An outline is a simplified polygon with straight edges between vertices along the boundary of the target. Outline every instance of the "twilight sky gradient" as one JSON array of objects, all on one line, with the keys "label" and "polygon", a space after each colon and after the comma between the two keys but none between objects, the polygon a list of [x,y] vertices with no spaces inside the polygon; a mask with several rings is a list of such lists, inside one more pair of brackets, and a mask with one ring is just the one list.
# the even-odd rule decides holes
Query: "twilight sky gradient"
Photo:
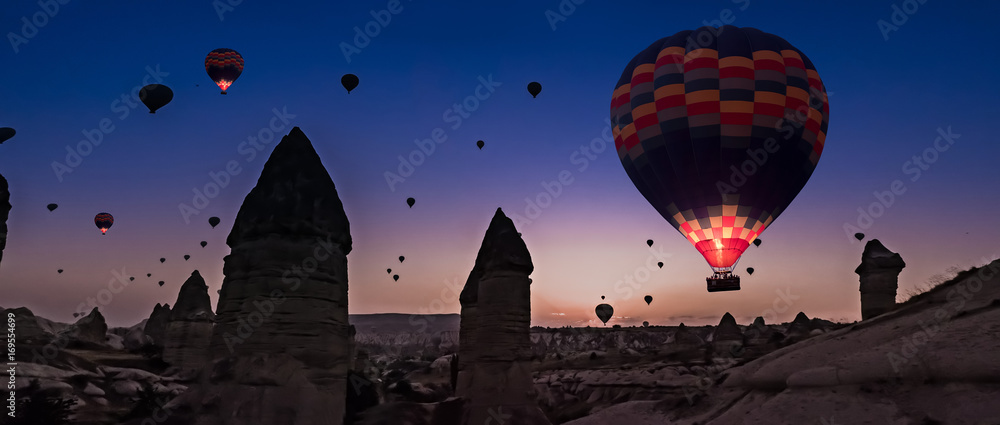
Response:
[{"label": "twilight sky gradient", "polygon": [[[219,14],[211,2],[67,2],[25,44],[0,46],[0,127],[15,127],[18,135],[0,146],[0,171],[11,185],[10,233],[0,273],[0,306],[25,306],[53,320],[72,321],[72,313],[107,288],[116,269],[137,277],[134,283],[98,304],[111,326],[129,326],[147,317],[156,302],[174,304],[180,286],[195,268],[206,277],[214,306],[221,283],[225,240],[243,199],[255,184],[274,141],[252,156],[246,142],[273,123],[283,127],[275,140],[297,125],[309,136],[334,180],[351,222],[355,248],[349,256],[350,312],[453,313],[461,309],[457,300],[495,208],[533,220],[518,224],[533,258],[532,315],[534,325],[599,324],[593,310],[603,294],[616,310],[610,324],[715,324],[727,310],[742,324],[761,314],[769,321],[790,321],[798,311],[829,319],[860,320],[857,267],[863,246],[843,230],[898,179],[905,189],[865,232],[901,254],[907,265],[900,276],[900,295],[950,267],[979,265],[1000,255],[995,131],[998,57],[995,45],[1000,4],[987,2],[963,10],[942,2],[927,1],[885,38],[877,21],[891,22],[896,1],[808,2],[716,1],[611,3],[562,1],[565,20],[549,23],[561,5],[558,1],[468,2],[403,1],[387,25],[347,61],[340,48],[391,2],[243,2]],[[719,20],[780,35],[805,53],[817,67],[830,95],[830,124],[824,153],[808,185],[737,265],[757,269],[738,292],[706,293],[707,262],[638,194],[609,143],[604,145],[612,89],[630,58],[657,39]],[[204,72],[204,55],[220,46],[240,51],[247,65],[225,97]],[[176,94],[172,102],[151,116],[143,105],[130,109],[119,98],[148,82],[151,68]],[[233,160],[241,170],[189,223],[178,210]],[[409,177],[390,188],[384,177],[439,127],[446,138]],[[114,126],[72,172],[57,176],[52,167],[104,120]],[[21,34],[24,21],[43,9],[35,2],[10,2],[0,20],[0,32]],[[572,180],[537,217],[526,215],[527,199],[535,199],[565,169]],[[464,118],[452,108],[475,94],[483,78],[497,82],[494,92],[479,89],[483,100]],[[92,219],[102,210],[114,214],[115,226],[102,238]],[[938,128],[961,136],[943,152],[934,151]],[[339,83],[344,73],[358,74],[361,85],[348,95]],[[524,87],[531,81],[541,81],[544,91],[533,100]],[[929,150],[924,170],[907,162]],[[287,111],[288,124],[273,119],[275,109]],[[207,218],[221,216],[223,224],[211,230]],[[397,283],[384,270],[390,267],[402,276]],[[404,202],[410,195],[418,201],[411,210]],[[50,214],[45,207],[51,201],[61,206]]]}]

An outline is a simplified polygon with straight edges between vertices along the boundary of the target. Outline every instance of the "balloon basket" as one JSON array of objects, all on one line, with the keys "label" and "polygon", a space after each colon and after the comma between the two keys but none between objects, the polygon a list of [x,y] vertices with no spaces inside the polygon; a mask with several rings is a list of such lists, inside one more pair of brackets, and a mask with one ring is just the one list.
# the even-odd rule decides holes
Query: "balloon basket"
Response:
[{"label": "balloon basket", "polygon": [[723,272],[721,273],[717,272],[711,277],[706,278],[708,292],[736,291],[740,290],[740,277],[729,272]]}]

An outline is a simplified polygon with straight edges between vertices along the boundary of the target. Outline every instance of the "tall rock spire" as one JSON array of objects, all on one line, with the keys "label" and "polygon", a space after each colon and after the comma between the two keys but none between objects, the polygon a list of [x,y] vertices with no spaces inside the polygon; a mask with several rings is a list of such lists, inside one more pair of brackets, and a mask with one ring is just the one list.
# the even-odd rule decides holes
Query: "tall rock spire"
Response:
[{"label": "tall rock spire", "polygon": [[898,285],[898,276],[905,264],[900,255],[889,250],[877,239],[873,239],[867,242],[862,257],[862,261],[855,271],[859,276],[863,320],[882,314],[894,308]]}]

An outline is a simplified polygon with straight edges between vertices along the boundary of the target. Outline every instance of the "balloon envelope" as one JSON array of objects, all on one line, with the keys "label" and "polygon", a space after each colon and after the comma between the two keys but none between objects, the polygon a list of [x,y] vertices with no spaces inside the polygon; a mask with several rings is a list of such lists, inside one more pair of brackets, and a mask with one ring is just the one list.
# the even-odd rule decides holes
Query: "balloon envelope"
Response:
[{"label": "balloon envelope", "polygon": [[189,260],[190,256],[191,255],[184,255],[184,257],[185,261]]},{"label": "balloon envelope", "polygon": [[97,227],[102,231],[102,235],[106,235],[106,231],[113,225],[114,219],[112,215],[105,212],[103,212],[96,215],[94,220]]},{"label": "balloon envelope", "polygon": [[129,278],[130,281],[134,281],[135,280],[134,276]]},{"label": "balloon envelope", "polygon": [[63,271],[63,269],[58,269],[57,272],[61,274]]},{"label": "balloon envelope", "polygon": [[50,212],[53,211],[58,208],[58,205],[54,203],[51,203],[47,205],[47,208]]},{"label": "balloon envelope", "polygon": [[[704,27],[660,39],[634,57],[623,71],[612,96],[610,115],[616,148],[625,171],[645,199],[698,250],[715,271],[730,270],[751,242],[781,214],[804,186],[814,170],[824,146],[829,114],[826,90],[814,66],[803,53],[779,37],[755,29],[726,26],[719,28]],[[754,161],[756,172],[740,181],[731,174],[748,161]],[[710,40],[696,46],[688,40]]]},{"label": "balloon envelope", "polygon": [[527,87],[527,88],[529,92],[535,99],[542,89],[542,87],[540,83],[536,82],[530,82]]},{"label": "balloon envelope", "polygon": [[16,132],[13,128],[7,127],[2,127],[0,130],[0,144],[8,140],[14,136]]},{"label": "balloon envelope", "polygon": [[762,241],[759,239],[754,239],[753,242],[754,245],[758,247],[761,245]]},{"label": "balloon envelope", "polygon": [[353,74],[346,74],[342,76],[341,82],[343,86],[347,91],[349,93],[358,86],[359,82],[359,78]]},{"label": "balloon envelope", "polygon": [[650,248],[653,245],[654,241],[650,239],[646,241],[646,243]]},{"label": "balloon envelope", "polygon": [[160,262],[163,263],[165,262],[165,258],[160,258]]},{"label": "balloon envelope", "polygon": [[398,281],[399,277],[399,275],[393,275],[393,277],[394,281]]},{"label": "balloon envelope", "polygon": [[753,267],[749,267],[746,270],[750,276],[751,275],[754,273],[754,269]]},{"label": "balloon envelope", "polygon": [[480,150],[484,147],[485,144],[483,140],[478,140],[476,144]]},{"label": "balloon envelope", "polygon": [[212,228],[214,228],[222,221],[217,217],[210,217],[208,221]]},{"label": "balloon envelope", "polygon": [[648,306],[649,305],[653,299],[650,295],[646,295],[644,298],[644,299]]},{"label": "balloon envelope", "polygon": [[168,104],[173,99],[173,93],[171,89],[165,85],[155,84],[151,84],[142,88],[139,93],[139,98],[147,107],[151,113],[155,113],[156,110]]},{"label": "balloon envelope", "polygon": [[614,311],[612,306],[608,304],[600,304],[596,307],[595,311],[599,319],[605,324],[606,324],[609,319],[613,316]]},{"label": "balloon envelope", "polygon": [[864,239],[865,237],[866,236],[862,233],[855,233],[854,236],[856,239],[860,241]]},{"label": "balloon envelope", "polygon": [[210,77],[222,90],[221,94],[227,94],[227,90],[242,73],[244,66],[244,59],[239,53],[231,49],[221,48],[214,50],[207,55],[205,61],[205,65],[206,71]]},{"label": "balloon envelope", "polygon": [[147,273],[147,277],[151,277],[151,273]]},{"label": "balloon envelope", "polygon": [[386,268],[387,274],[391,274],[392,271],[391,268],[387,268],[387,270]]},{"label": "balloon envelope", "polygon": [[662,268],[664,264],[663,262],[658,262],[657,264],[659,268]]},{"label": "balloon envelope", "polygon": [[415,199],[411,197],[406,199],[408,200],[406,201],[409,207],[412,208],[412,207],[415,203]]},{"label": "balloon envelope", "polygon": [[399,256],[398,259],[401,263],[404,261],[405,257],[403,256]]},{"label": "balloon envelope", "polygon": [[200,244],[202,248],[203,246],[203,248],[207,246],[207,241],[201,241]]},{"label": "balloon envelope", "polygon": [[163,287],[162,286],[164,285],[164,281],[160,281],[158,282],[159,286]]}]

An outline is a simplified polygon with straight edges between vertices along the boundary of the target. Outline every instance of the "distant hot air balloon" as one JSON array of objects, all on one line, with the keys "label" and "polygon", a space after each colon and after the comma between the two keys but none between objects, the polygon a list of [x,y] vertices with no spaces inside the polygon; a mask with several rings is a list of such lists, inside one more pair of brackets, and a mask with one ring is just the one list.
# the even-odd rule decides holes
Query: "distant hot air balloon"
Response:
[{"label": "distant hot air balloon", "polygon": [[643,327],[647,327],[649,326],[649,322],[648,321],[644,321],[642,324]]},{"label": "distant hot air balloon", "polygon": [[483,140],[480,140],[476,142],[477,145],[480,150],[484,147],[485,144]]},{"label": "distant hot air balloon", "polygon": [[200,244],[202,248],[203,246],[203,248],[207,246],[207,241],[201,241]]},{"label": "distant hot air balloon", "polygon": [[359,82],[359,78],[353,74],[346,74],[342,76],[341,81],[343,86],[349,93],[358,86]]},{"label": "distant hot air balloon", "polygon": [[607,321],[613,316],[614,311],[612,306],[608,304],[599,304],[595,310],[596,314],[601,321],[606,325]]},{"label": "distant hot air balloon", "polygon": [[151,277],[151,273],[147,273],[147,277]]},{"label": "distant hot air balloon", "polygon": [[602,294],[601,299],[604,300],[605,298],[604,294],[603,296]]},{"label": "distant hot air balloon", "polygon": [[205,62],[206,71],[210,77],[222,90],[221,94],[227,94],[227,90],[242,73],[244,66],[244,59],[239,53],[231,49],[220,48],[214,50],[207,55]]},{"label": "distant hot air balloon", "polygon": [[185,261],[189,260],[190,256],[191,255],[185,255],[183,256],[185,260]]},{"label": "distant hot air balloon", "polygon": [[160,258],[160,262],[163,263],[165,262],[165,258]]},{"label": "distant hot air balloon", "polygon": [[163,287],[162,286],[164,285],[164,281],[160,281],[158,282],[159,286]]},{"label": "distant hot air balloon", "polygon": [[135,279],[134,275],[133,277],[132,275],[129,279],[131,280],[129,281],[134,281]]},{"label": "distant hot air balloon", "polygon": [[212,228],[214,228],[222,221],[217,217],[210,217],[208,221]]},{"label": "distant hot air balloon", "polygon": [[411,209],[414,204],[415,204],[415,199],[411,197],[409,198],[407,198],[406,202]]},{"label": "distant hot air balloon", "polygon": [[0,130],[0,144],[12,138],[16,133],[15,129],[8,127],[2,127]]},{"label": "distant hot air balloon", "polygon": [[755,239],[754,238],[753,243],[756,247],[759,247],[761,245],[762,241],[761,239]]},{"label": "distant hot air balloon", "polygon": [[652,302],[653,298],[652,296],[648,295],[647,294],[644,298],[644,299],[648,306]]},{"label": "distant hot air balloon", "polygon": [[[814,65],[803,53],[779,37],[751,28],[724,26],[720,28],[703,27],[657,40],[633,58],[624,69],[612,95],[610,117],[616,148],[625,171],[645,199],[702,254],[715,273],[707,281],[710,291],[739,290],[739,279],[731,273],[746,248],[780,215],[805,185],[814,170],[824,146],[829,116],[827,95]],[[755,170],[741,180],[733,176],[733,170],[748,169],[753,165]]]},{"label": "distant hot air balloon", "polygon": [[387,268],[387,270],[386,268],[387,274],[391,274],[392,270],[391,268]]},{"label": "distant hot air balloon", "polygon": [[139,93],[139,98],[152,114],[157,110],[168,104],[173,99],[173,92],[169,87],[159,84],[151,84],[142,88]]},{"label": "distant hot air balloon", "polygon": [[54,203],[51,203],[47,205],[47,209],[51,212],[58,208],[58,205]]},{"label": "distant hot air balloon", "polygon": [[646,241],[646,243],[650,248],[653,245],[654,241],[650,239]]},{"label": "distant hot air balloon", "polygon": [[754,268],[752,267],[748,267],[746,270],[749,275],[752,275],[754,272]]},{"label": "distant hot air balloon", "polygon": [[59,269],[56,271],[60,274],[63,273],[63,269]]},{"label": "distant hot air balloon", "polygon": [[403,256],[399,256],[398,259],[401,263],[404,261],[405,257]]},{"label": "distant hot air balloon", "polygon": [[860,241],[864,239],[865,237],[866,236],[862,233],[855,233],[854,236],[856,239]]},{"label": "distant hot air balloon", "polygon": [[658,267],[662,269],[662,268],[664,264],[663,262],[659,262],[657,263]]},{"label": "distant hot air balloon", "polygon": [[399,275],[393,275],[393,277],[394,281],[398,281],[399,277]]},{"label": "distant hot air balloon", "polygon": [[533,97],[535,99],[542,89],[542,87],[540,83],[536,82],[530,82],[527,87],[527,88],[529,92]]},{"label": "distant hot air balloon", "polygon": [[96,215],[94,220],[97,227],[102,231],[102,235],[106,235],[106,231],[113,225],[114,219],[112,215],[105,212],[103,212]]}]

